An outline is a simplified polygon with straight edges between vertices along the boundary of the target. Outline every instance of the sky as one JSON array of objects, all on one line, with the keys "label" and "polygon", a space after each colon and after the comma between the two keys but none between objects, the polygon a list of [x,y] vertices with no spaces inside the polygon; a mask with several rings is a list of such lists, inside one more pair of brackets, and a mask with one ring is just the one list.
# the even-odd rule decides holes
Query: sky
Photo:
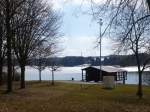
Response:
[{"label": "sky", "polygon": [[[90,10],[90,6],[89,2],[86,2],[86,0],[48,0],[51,1],[53,4],[53,8],[56,10],[60,11],[63,15],[63,21],[61,29],[61,31],[63,34],[64,35],[62,39],[62,46],[64,50],[61,54],[63,55],[61,56],[99,56],[99,48],[96,48],[97,43],[96,41],[99,35],[99,26],[97,22],[97,21],[94,20],[92,16],[88,14],[89,10]],[[109,55],[113,53],[112,48],[111,40],[109,38],[105,37],[103,37],[102,42],[102,55],[104,56]],[[97,2],[101,0],[95,0]],[[103,31],[103,27],[102,25],[102,29]]]}]

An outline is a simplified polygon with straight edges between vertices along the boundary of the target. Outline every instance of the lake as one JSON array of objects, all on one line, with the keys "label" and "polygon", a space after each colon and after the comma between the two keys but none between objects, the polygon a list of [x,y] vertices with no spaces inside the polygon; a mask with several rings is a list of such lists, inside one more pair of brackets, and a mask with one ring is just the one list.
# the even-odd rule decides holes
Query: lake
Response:
[{"label": "lake", "polygon": [[[55,73],[55,80],[71,80],[73,76],[74,80],[81,80],[82,78],[81,67],[62,67],[57,71]],[[125,68],[128,72],[127,77],[126,84],[138,84],[138,75],[135,69],[136,68],[131,67],[133,68],[129,67],[131,68],[127,67],[129,68]],[[39,73],[37,69],[27,66],[26,69],[25,81],[26,80],[39,80]],[[46,69],[42,71],[42,80],[51,80],[51,72],[49,68],[46,68]],[[147,85],[150,81],[150,73],[149,71],[145,71],[147,72],[144,72],[143,77],[144,84],[146,84]]]}]

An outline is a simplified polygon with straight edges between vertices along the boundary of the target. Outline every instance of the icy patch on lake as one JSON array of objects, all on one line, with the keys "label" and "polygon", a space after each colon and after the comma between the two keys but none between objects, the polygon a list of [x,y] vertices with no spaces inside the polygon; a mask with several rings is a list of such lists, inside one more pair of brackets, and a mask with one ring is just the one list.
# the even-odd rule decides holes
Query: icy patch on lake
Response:
[{"label": "icy patch on lake", "polygon": [[[59,70],[55,72],[55,80],[71,80],[73,78],[76,80],[81,80],[82,78],[81,71],[81,67],[63,67],[59,68]],[[38,80],[39,78],[39,73],[37,69],[30,67],[26,67],[26,75],[25,79],[28,80]],[[46,69],[42,71],[42,80],[51,80],[51,72],[49,68],[46,68]]]}]

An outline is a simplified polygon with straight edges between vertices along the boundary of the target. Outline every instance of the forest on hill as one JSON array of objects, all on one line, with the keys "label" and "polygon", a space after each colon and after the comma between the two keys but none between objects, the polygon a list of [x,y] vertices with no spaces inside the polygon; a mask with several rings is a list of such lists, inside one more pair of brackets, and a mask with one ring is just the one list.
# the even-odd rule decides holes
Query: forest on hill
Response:
[{"label": "forest on hill", "polygon": [[[66,66],[76,66],[85,64],[89,64],[93,66],[98,66],[100,61],[100,57],[98,56],[83,57],[81,56],[67,56],[65,57],[57,57],[53,58],[41,59],[46,62],[45,63],[47,66],[52,64],[53,61],[54,63],[54,60],[57,65]],[[113,65],[128,66],[135,66],[136,64],[136,60],[134,55],[111,55],[109,56],[102,56],[102,65]],[[38,64],[38,60],[36,59],[31,59],[28,64],[29,65],[36,65]],[[147,57],[149,56],[146,54],[140,54],[141,63],[143,63],[143,61],[141,61]]]}]

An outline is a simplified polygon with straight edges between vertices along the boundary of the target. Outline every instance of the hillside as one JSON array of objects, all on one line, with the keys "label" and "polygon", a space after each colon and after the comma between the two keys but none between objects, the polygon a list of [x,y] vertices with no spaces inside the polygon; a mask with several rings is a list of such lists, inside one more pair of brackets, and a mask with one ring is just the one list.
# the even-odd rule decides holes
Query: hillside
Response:
[{"label": "hillside", "polygon": [[[84,64],[90,64],[94,66],[100,65],[99,64],[100,60],[99,56],[91,57],[93,56],[89,57],[73,56],[67,56],[65,57],[59,57],[53,58],[43,59],[46,63],[47,65],[51,65],[51,61],[54,60],[56,64],[57,63],[58,65],[65,66],[76,66]],[[108,56],[102,56],[102,64],[105,65],[113,65],[128,66],[135,66],[136,64],[136,60],[134,55],[112,55]],[[29,64],[32,65],[36,65],[38,64],[38,60],[36,59],[31,59]],[[144,59],[149,55],[144,54],[140,54],[140,59],[142,64],[143,63],[143,59]]]}]

